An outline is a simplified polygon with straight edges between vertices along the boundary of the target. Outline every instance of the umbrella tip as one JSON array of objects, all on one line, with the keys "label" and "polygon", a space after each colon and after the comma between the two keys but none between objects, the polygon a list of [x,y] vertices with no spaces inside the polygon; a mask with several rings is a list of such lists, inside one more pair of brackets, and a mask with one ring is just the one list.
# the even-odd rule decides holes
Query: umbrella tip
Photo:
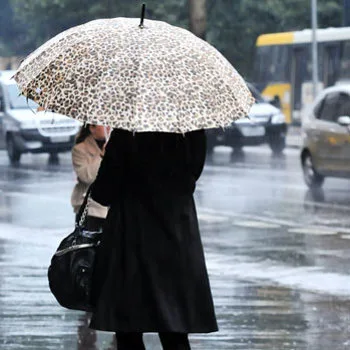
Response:
[{"label": "umbrella tip", "polygon": [[142,5],[141,13],[140,24],[139,26],[142,30],[144,27],[144,19],[145,15],[146,5],[144,2]]}]

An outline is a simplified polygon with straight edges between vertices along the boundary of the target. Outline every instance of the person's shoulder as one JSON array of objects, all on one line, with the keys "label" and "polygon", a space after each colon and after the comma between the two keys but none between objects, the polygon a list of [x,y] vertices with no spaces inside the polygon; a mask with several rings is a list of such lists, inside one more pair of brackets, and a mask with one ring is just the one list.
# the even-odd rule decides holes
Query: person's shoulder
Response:
[{"label": "person's shoulder", "polygon": [[82,153],[86,151],[87,146],[85,142],[85,141],[79,143],[74,145],[72,149],[72,153]]}]

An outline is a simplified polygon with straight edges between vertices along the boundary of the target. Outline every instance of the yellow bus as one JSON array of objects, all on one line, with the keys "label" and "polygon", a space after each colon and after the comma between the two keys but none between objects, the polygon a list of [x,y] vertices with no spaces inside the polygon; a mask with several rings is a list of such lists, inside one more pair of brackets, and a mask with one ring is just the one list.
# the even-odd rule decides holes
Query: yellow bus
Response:
[{"label": "yellow bus", "polygon": [[[312,38],[312,32],[309,28],[301,31],[266,34],[260,35],[256,42],[256,52],[254,72],[254,83],[264,96],[271,99],[278,96],[288,123],[300,123],[300,111],[313,101],[312,66],[311,44]],[[337,84],[350,79],[350,27],[317,29],[318,51],[318,65],[319,69],[318,86],[319,90],[329,86]]]}]

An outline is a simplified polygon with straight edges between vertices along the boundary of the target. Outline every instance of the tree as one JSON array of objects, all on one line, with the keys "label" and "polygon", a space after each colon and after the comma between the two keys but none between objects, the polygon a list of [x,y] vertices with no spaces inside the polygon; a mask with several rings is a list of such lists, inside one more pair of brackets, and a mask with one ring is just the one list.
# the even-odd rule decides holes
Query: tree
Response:
[{"label": "tree", "polygon": [[[27,39],[31,44],[31,49],[33,49],[57,34],[62,31],[74,26],[99,18],[122,17],[140,17],[141,1],[138,6],[128,0],[102,0],[98,1],[94,0],[10,0],[17,18],[24,22],[31,24],[27,34]],[[146,18],[152,18],[180,25],[186,25],[187,21],[187,16],[185,4],[185,0],[173,0],[164,2],[160,2],[156,0],[147,1],[148,8],[146,14]]]},{"label": "tree", "polygon": [[100,3],[93,0],[11,0],[12,5],[17,19],[19,19],[23,22],[30,23],[29,29],[27,33],[27,39],[32,49],[49,39],[60,32],[71,27],[92,19],[96,16],[100,16],[104,14]]},{"label": "tree", "polygon": [[[204,37],[224,54],[242,74],[248,77],[252,77],[252,70],[256,37],[263,33],[296,30],[310,27],[310,0],[290,0],[286,1],[276,0],[166,0],[147,0],[146,18],[166,21],[172,24],[192,29],[198,36]],[[125,16],[126,17],[140,17],[141,1],[136,4],[128,0],[4,0],[5,4],[0,16],[0,29],[5,28],[5,36],[0,36],[0,49],[6,46],[5,50],[22,54],[26,54],[61,31],[96,18]],[[340,26],[342,21],[342,5],[339,0],[318,0],[319,8],[319,27]],[[21,30],[13,25],[21,22]],[[16,21],[11,17],[12,11],[16,17]],[[196,16],[189,16],[189,9]],[[24,29],[23,23],[28,23]]]},{"label": "tree", "polygon": [[18,54],[25,45],[25,36],[26,26],[20,21],[15,21],[12,7],[11,6],[10,0],[2,0],[0,15],[0,56],[9,56]]},{"label": "tree", "polygon": [[205,40],[206,34],[207,17],[206,0],[190,0],[188,1],[189,5],[189,28],[191,32],[192,32],[199,37]]}]

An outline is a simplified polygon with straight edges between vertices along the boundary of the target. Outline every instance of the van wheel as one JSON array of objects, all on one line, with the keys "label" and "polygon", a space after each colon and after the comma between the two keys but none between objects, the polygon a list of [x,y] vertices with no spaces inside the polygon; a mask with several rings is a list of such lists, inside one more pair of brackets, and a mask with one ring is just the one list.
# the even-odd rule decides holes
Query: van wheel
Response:
[{"label": "van wheel", "polygon": [[322,185],[324,181],[324,176],[323,176],[316,171],[313,164],[311,154],[307,153],[303,156],[302,160],[302,164],[303,174],[305,182],[309,188],[313,189],[322,187]]},{"label": "van wheel", "polygon": [[6,144],[8,156],[11,164],[17,164],[20,162],[21,154],[16,145],[12,136],[8,136],[6,139]]}]

